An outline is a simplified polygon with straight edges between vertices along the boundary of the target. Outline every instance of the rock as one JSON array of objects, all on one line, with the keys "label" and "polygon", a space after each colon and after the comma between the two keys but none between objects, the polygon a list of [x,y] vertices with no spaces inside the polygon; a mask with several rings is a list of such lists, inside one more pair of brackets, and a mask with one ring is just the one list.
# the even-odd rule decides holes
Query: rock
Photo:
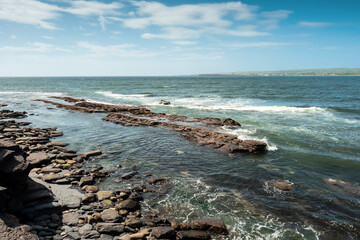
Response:
[{"label": "rock", "polygon": [[177,232],[177,239],[182,240],[205,240],[210,239],[210,235],[206,232],[205,231],[193,230],[184,230]]},{"label": "rock", "polygon": [[76,240],[81,239],[81,235],[77,232],[71,232],[67,233],[67,236],[71,239]]},{"label": "rock", "polygon": [[101,201],[107,199],[108,199],[113,196],[114,196],[114,193],[111,191],[100,191],[96,193],[98,200]]},{"label": "rock", "polygon": [[120,216],[118,212],[115,208],[108,208],[110,209],[105,209],[105,210],[101,212],[101,219],[105,222],[115,222],[119,220]]},{"label": "rock", "polygon": [[82,187],[86,185],[90,185],[92,184],[94,180],[93,176],[85,176],[81,178],[78,184],[81,188]]},{"label": "rock", "polygon": [[119,209],[124,209],[130,211],[135,211],[139,209],[140,207],[140,206],[139,202],[133,200],[127,199],[129,200],[124,200],[124,201],[116,205],[116,208]]},{"label": "rock", "polygon": [[149,229],[146,228],[141,230],[137,233],[136,233],[129,235],[129,239],[133,240],[140,239],[145,239],[147,238],[145,237],[150,235]]},{"label": "rock", "polygon": [[160,183],[162,184],[168,182],[168,179],[160,177],[153,176],[151,177],[146,181],[150,184],[155,184]]},{"label": "rock", "polygon": [[97,199],[95,194],[93,193],[89,193],[85,194],[82,198],[82,202],[85,203],[89,203],[97,201],[95,200]]},{"label": "rock", "polygon": [[213,219],[209,218],[210,219],[206,219],[196,220],[191,223],[191,228],[194,230],[201,230],[213,232],[220,234],[224,234],[224,235],[228,234],[227,228],[226,227],[222,220],[217,219]]},{"label": "rock", "polygon": [[80,205],[83,194],[77,190],[70,188],[73,186],[69,185],[64,185],[50,184],[53,193],[61,206],[69,208],[78,208]]},{"label": "rock", "polygon": [[62,222],[66,225],[77,225],[78,223],[78,222],[80,215],[78,213],[74,212],[69,212],[71,213],[67,213],[63,214],[63,217]]},{"label": "rock", "polygon": [[129,218],[131,219],[125,219],[125,225],[131,228],[139,228],[143,226],[143,224],[141,220],[139,219],[133,218]]},{"label": "rock", "polygon": [[54,172],[47,174],[46,174],[42,176],[42,180],[47,181],[45,182],[50,182],[58,180],[64,178],[64,174],[62,172],[58,173],[52,173]]},{"label": "rock", "polygon": [[133,171],[131,172],[130,172],[122,174],[121,178],[125,179],[129,179],[136,175],[138,172],[137,171]]},{"label": "rock", "polygon": [[17,150],[19,146],[13,142],[8,140],[0,139],[0,148],[4,148],[12,150]]},{"label": "rock", "polygon": [[173,228],[171,227],[162,226],[160,227],[156,227],[152,228],[152,235],[159,239],[171,239],[175,237],[175,232]]},{"label": "rock", "polygon": [[56,156],[58,159],[72,159],[77,157],[77,155],[73,153],[61,153]]},{"label": "rock", "polygon": [[84,235],[92,230],[93,230],[93,226],[90,224],[86,224],[79,229],[79,233],[82,235]]},{"label": "rock", "polygon": [[96,230],[101,233],[111,233],[120,234],[124,232],[124,225],[123,225],[119,223],[97,223],[96,226]]},{"label": "rock", "polygon": [[92,231],[85,232],[83,236],[84,239],[98,239],[100,236],[99,232],[98,232],[95,230],[90,230]]},{"label": "rock", "polygon": [[80,158],[87,159],[90,157],[100,155],[102,154],[102,151],[98,150],[96,150],[94,151],[86,152],[81,154],[80,156],[82,157]]},{"label": "rock", "polygon": [[171,105],[171,102],[170,101],[160,100],[159,104],[164,105]]},{"label": "rock", "polygon": [[57,146],[64,147],[70,145],[68,143],[62,142],[50,142],[46,145],[51,146]]},{"label": "rock", "polygon": [[360,186],[347,182],[337,179],[336,179],[327,178],[323,180],[333,189],[341,193],[346,194],[350,194],[354,195],[358,197],[360,196]]},{"label": "rock", "polygon": [[90,186],[86,186],[85,191],[89,193],[95,193],[99,191],[99,188],[97,186],[93,185],[88,185]]},{"label": "rock", "polygon": [[280,190],[285,191],[289,191],[293,189],[294,188],[294,184],[290,182],[286,181],[271,181],[272,186]]},{"label": "rock", "polygon": [[25,159],[34,167],[39,166],[50,161],[50,159],[46,152],[34,152],[36,153],[32,153]]},{"label": "rock", "polygon": [[113,240],[113,237],[110,235],[105,234],[101,234],[99,240]]},{"label": "rock", "polygon": [[234,120],[230,118],[227,118],[222,120],[223,125],[230,126],[234,126],[241,127],[240,123],[239,123]]}]

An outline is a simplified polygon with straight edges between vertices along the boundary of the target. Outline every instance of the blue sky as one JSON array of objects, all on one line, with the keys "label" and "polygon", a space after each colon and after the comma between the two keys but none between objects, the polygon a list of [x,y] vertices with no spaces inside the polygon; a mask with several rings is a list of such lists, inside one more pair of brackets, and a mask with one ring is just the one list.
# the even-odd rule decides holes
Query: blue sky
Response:
[{"label": "blue sky", "polygon": [[49,0],[0,0],[0,76],[91,76],[182,75],[204,73],[218,73],[246,71],[347,67],[360,67],[360,1],[356,0],[304,0],[300,1],[290,0],[201,1],[139,1],[125,0],[121,1]]}]

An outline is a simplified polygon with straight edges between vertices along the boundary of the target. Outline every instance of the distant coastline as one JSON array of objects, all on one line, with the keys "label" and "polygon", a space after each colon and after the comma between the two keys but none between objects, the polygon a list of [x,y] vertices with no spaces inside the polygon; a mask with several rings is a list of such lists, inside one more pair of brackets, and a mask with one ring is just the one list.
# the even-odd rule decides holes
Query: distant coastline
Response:
[{"label": "distant coastline", "polygon": [[267,71],[257,71],[237,72],[224,73],[202,74],[197,74],[197,76],[360,76],[360,68],[334,68],[330,69],[307,69],[289,70]]}]

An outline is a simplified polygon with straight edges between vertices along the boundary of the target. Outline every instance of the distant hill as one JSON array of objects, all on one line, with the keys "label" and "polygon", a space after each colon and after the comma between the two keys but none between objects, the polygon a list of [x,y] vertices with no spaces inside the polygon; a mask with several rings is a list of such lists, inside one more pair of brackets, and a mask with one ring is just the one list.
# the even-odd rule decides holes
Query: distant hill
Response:
[{"label": "distant hill", "polygon": [[238,72],[227,73],[205,74],[199,74],[199,76],[360,76],[360,68],[334,68],[330,69],[309,69],[289,70],[267,71],[258,71]]}]

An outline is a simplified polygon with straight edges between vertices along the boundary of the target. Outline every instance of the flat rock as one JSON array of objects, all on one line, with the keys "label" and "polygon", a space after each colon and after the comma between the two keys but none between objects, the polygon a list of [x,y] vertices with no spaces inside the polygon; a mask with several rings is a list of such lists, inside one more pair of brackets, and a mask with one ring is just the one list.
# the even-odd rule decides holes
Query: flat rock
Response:
[{"label": "flat rock", "polygon": [[173,239],[175,236],[175,232],[174,228],[165,226],[160,226],[162,227],[156,227],[152,228],[152,235],[159,239]]},{"label": "flat rock", "polygon": [[114,233],[119,234],[124,232],[124,225],[123,225],[119,223],[97,223],[96,226],[96,230],[101,233]]},{"label": "flat rock", "polygon": [[226,227],[224,223],[220,219],[216,219],[208,218],[210,219],[206,219],[196,220],[191,223],[191,228],[194,230],[201,230],[213,232],[220,234],[224,234],[224,235],[228,234],[227,228]]},{"label": "flat rock", "polygon": [[86,152],[79,155],[84,159],[87,159],[92,156],[102,155],[100,154],[102,154],[102,151],[100,150],[96,150],[94,151]]},{"label": "flat rock", "polygon": [[205,231],[193,230],[184,230],[177,232],[177,239],[182,240],[205,240],[210,239],[210,235],[206,232]]},{"label": "flat rock", "polygon": [[42,152],[38,152],[32,153],[25,159],[33,166],[37,166],[40,165],[49,161],[50,159],[46,152],[40,151]]},{"label": "flat rock", "polygon": [[92,184],[94,180],[93,176],[85,176],[81,178],[78,184],[81,188],[82,187],[86,185],[90,185]]},{"label": "flat rock", "polygon": [[88,185],[87,187],[86,185],[85,191],[89,193],[95,193],[99,191],[99,188],[97,186],[93,185]]},{"label": "flat rock", "polygon": [[108,199],[113,196],[114,196],[114,193],[111,191],[100,191],[96,193],[98,200],[101,201],[107,199]]},{"label": "flat rock", "polygon": [[71,213],[67,213],[63,214],[62,222],[67,225],[77,225],[78,223],[78,222],[80,215],[78,213],[74,212],[69,212]]},{"label": "flat rock", "polygon": [[64,185],[50,184],[53,193],[61,206],[65,206],[69,208],[78,208],[80,205],[83,194],[77,190],[70,188],[73,186],[69,185]]},{"label": "flat rock", "polygon": [[86,233],[91,231],[92,229],[93,231],[93,226],[90,224],[86,224],[79,229],[79,233],[82,235],[85,235]]},{"label": "flat rock", "polygon": [[115,222],[119,220],[120,216],[118,212],[115,208],[108,208],[110,209],[105,209],[105,210],[101,212],[101,219],[105,222]]}]

